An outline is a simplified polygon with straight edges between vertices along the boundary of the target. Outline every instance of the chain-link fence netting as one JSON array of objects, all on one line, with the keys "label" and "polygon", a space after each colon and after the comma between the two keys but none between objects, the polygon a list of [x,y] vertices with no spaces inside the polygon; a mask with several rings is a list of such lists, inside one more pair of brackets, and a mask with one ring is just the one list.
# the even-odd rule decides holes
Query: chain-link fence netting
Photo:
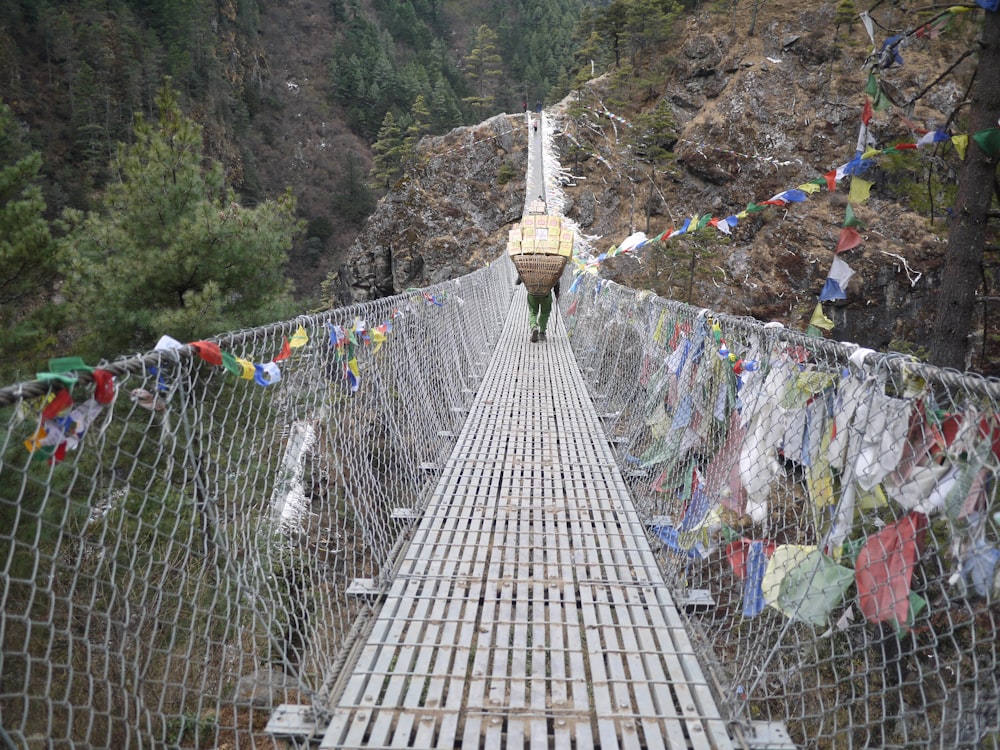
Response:
[{"label": "chain-link fence netting", "polygon": [[459,280],[400,296],[186,345],[165,338],[146,356],[120,359],[93,369],[77,359],[54,360],[37,381],[0,389],[0,640],[0,748],[274,747],[263,731],[273,706],[286,702],[321,707],[339,673],[351,635],[369,616],[370,592],[386,584],[412,514],[427,499],[442,460],[449,455],[502,327],[513,291],[513,269],[505,259]]},{"label": "chain-link fence netting", "polygon": [[1000,383],[925,366],[903,356],[880,354],[746,319],[719,315],[585,276],[560,300],[572,344],[641,513],[659,542],[663,563],[725,688],[721,706],[734,719],[782,721],[799,746],[814,748],[1000,747],[1000,674],[997,657],[1000,504],[997,497]]}]

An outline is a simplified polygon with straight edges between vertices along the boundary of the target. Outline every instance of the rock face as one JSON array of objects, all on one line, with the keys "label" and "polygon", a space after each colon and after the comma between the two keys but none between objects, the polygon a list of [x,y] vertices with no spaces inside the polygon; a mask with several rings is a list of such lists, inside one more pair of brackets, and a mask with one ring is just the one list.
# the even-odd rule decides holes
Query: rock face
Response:
[{"label": "rock face", "polygon": [[[750,21],[702,11],[687,19],[662,86],[640,90],[613,73],[595,80],[546,111],[564,173],[563,209],[601,253],[638,230],[653,237],[693,216],[725,217],[822,176],[855,157],[869,71],[864,64],[873,46],[861,24],[835,26],[835,3],[806,8],[792,0],[772,0],[762,7],[753,37],[745,33]],[[382,202],[329,286],[339,304],[390,294],[464,273],[501,254],[508,228],[522,214],[527,130],[523,117],[498,116],[485,123],[421,142],[420,162]],[[847,209],[849,179],[830,192],[825,185],[804,202],[769,207],[742,219],[729,237],[711,228],[602,262],[601,274],[627,284],[712,309],[806,328],[833,260]],[[953,183],[958,160],[949,144],[877,158],[864,178],[873,183],[870,199],[851,202],[864,242],[838,256],[853,269],[846,300],[825,304],[825,312],[836,324],[831,336],[869,347],[918,350],[926,338],[947,235],[944,194],[927,195],[927,176]],[[958,104],[973,62],[962,63],[951,75],[933,83],[975,33],[959,24],[950,35],[935,39],[913,37],[904,51],[905,65],[879,71],[884,90],[894,90],[900,103],[917,96],[909,108],[876,111],[870,123],[871,142],[879,148],[918,139],[920,130],[943,127]],[[665,108],[674,124],[672,157],[650,165],[636,146],[642,114]],[[887,28],[906,28],[902,10],[887,9],[881,21]],[[606,115],[609,101],[623,102],[612,119]],[[502,184],[502,169],[513,169],[514,178]],[[938,206],[931,222],[927,205]]]},{"label": "rock face", "polygon": [[[465,274],[498,257],[506,246],[507,230],[522,217],[524,205],[524,179],[527,155],[527,137],[523,116],[498,115],[478,125],[456,129],[445,136],[424,138],[418,146],[416,164],[407,171],[404,177],[383,199],[349,250],[346,263],[326,283],[332,307],[397,294],[409,288],[431,285]],[[514,175],[506,182],[501,176]]]}]

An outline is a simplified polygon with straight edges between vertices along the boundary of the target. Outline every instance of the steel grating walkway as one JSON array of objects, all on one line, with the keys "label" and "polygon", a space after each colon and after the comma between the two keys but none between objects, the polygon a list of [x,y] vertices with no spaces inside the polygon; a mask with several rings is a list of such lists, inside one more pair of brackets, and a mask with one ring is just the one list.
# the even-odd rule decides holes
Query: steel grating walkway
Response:
[{"label": "steel grating walkway", "polygon": [[678,612],[665,585],[559,321],[545,343],[530,344],[524,290],[518,286],[504,330],[457,445],[446,465],[341,695],[320,748],[726,748],[733,747]]}]

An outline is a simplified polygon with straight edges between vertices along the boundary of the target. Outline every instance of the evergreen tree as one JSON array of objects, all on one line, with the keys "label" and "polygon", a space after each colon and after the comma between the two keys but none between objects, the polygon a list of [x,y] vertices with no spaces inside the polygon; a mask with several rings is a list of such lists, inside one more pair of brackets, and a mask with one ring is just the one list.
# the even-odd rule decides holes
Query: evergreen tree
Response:
[{"label": "evergreen tree", "polygon": [[85,329],[78,353],[110,355],[147,349],[162,333],[190,341],[229,329],[268,322],[292,312],[288,305],[290,286],[283,273],[286,254],[301,223],[294,218],[294,201],[289,194],[251,209],[240,206],[233,191],[225,186],[221,164],[204,159],[201,127],[180,112],[176,92],[164,87],[158,95],[159,121],[155,128],[138,115],[133,146],[121,146],[111,169],[117,177],[98,200],[94,212],[66,211],[64,247],[70,260],[69,296]]},{"label": "evergreen tree", "polygon": [[431,91],[430,103],[431,131],[437,133],[443,133],[462,124],[462,115],[455,95],[444,76],[439,76]]},{"label": "evergreen tree", "polygon": [[501,57],[496,51],[497,35],[485,24],[478,27],[475,36],[472,49],[464,59],[467,77],[471,80],[476,93],[471,96],[464,100],[475,108],[480,117],[494,104],[497,87],[497,81],[501,74]]},{"label": "evergreen tree", "polygon": [[38,152],[28,152],[21,139],[19,129],[7,105],[0,103],[0,374],[6,383],[15,377],[33,375],[43,352],[53,346],[54,309],[46,300],[58,270],[58,257],[45,216],[46,206],[38,182],[42,159]]},{"label": "evergreen tree", "polygon": [[415,99],[410,111],[411,123],[407,129],[404,141],[404,162],[414,158],[417,144],[421,138],[429,132],[430,124],[430,112],[422,95]]},{"label": "evergreen tree", "polygon": [[359,227],[374,209],[375,201],[370,190],[363,180],[362,171],[357,158],[354,154],[349,152],[343,165],[343,170],[333,202],[334,211],[345,221]]},{"label": "evergreen tree", "polygon": [[372,147],[374,156],[372,168],[370,174],[373,183],[387,189],[399,176],[402,165],[404,149],[402,133],[391,110],[385,115],[376,140]]}]

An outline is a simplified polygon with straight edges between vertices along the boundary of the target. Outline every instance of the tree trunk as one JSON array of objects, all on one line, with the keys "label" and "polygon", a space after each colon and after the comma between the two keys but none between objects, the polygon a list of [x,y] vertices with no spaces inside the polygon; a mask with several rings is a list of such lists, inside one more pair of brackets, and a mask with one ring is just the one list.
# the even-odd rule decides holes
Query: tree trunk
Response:
[{"label": "tree trunk", "polygon": [[986,225],[993,195],[997,156],[984,153],[972,139],[972,134],[997,126],[1000,109],[1000,12],[986,12],[977,73],[970,93],[971,105],[968,128],[970,137],[966,157],[959,174],[958,187],[948,239],[948,247],[938,297],[938,306],[930,344],[930,359],[936,365],[966,370],[969,354],[969,339],[975,312],[976,296],[982,280],[981,261],[986,238]]}]

